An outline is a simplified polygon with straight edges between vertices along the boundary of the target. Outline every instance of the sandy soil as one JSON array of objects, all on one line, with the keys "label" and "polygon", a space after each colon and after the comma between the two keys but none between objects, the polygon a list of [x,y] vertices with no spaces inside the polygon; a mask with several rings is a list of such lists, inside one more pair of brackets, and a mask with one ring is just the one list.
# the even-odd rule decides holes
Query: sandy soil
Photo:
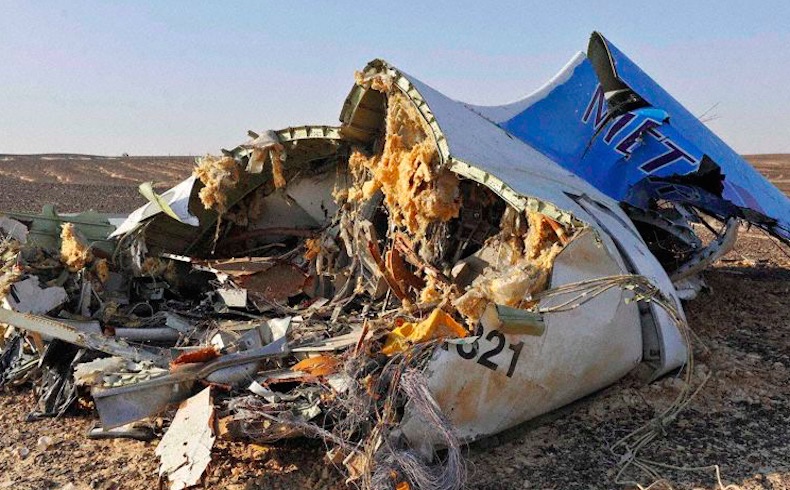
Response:
[{"label": "sandy soil", "polygon": [[746,155],[745,158],[772,182],[786,194],[790,194],[790,166],[788,163],[788,155],[784,154],[764,154],[760,155]]},{"label": "sandy soil", "polygon": [[[695,382],[711,374],[709,381],[661,439],[644,451],[644,457],[676,467],[708,467],[698,471],[667,469],[662,475],[672,480],[675,488],[721,489],[712,465],[720,465],[722,483],[732,489],[790,489],[790,258],[769,238],[757,231],[742,231],[736,249],[705,274],[710,289],[685,306],[689,322],[697,335]],[[607,389],[551,415],[468,448],[469,487],[483,489],[523,489],[624,488],[613,481],[619,467],[609,448],[618,438],[644,424],[669,403],[683,387],[683,380],[671,377],[646,386],[628,378]],[[25,422],[36,401],[30,389],[12,389],[0,394],[0,488],[27,489],[57,488],[150,489],[158,484],[154,442],[118,441],[93,441],[84,437],[95,416],[88,410],[77,410],[63,418]],[[142,202],[136,195],[137,180],[150,180],[169,186],[187,175],[192,160],[187,157],[135,157],[108,161],[94,157],[90,160],[60,156],[60,160],[0,155],[0,208],[36,212],[43,203],[55,202],[60,210],[128,211]],[[220,442],[206,479],[206,487],[238,489],[344,488],[340,472],[322,462],[322,445],[314,441],[295,441],[271,447]],[[748,157],[788,192],[785,176],[790,172],[790,154]],[[637,473],[623,474],[649,486],[651,479]],[[655,483],[653,490],[671,487]],[[91,170],[100,165],[102,177]],[[58,174],[71,175],[68,182]]]},{"label": "sandy soil", "polygon": [[153,182],[156,189],[166,189],[187,177],[194,164],[194,157],[185,156],[167,157],[101,157],[85,155],[58,154],[36,155],[10,155],[0,154],[0,210],[38,212],[46,204],[56,204],[59,211],[70,212],[92,209],[101,212],[128,212],[145,203],[136,186],[145,181]]}]

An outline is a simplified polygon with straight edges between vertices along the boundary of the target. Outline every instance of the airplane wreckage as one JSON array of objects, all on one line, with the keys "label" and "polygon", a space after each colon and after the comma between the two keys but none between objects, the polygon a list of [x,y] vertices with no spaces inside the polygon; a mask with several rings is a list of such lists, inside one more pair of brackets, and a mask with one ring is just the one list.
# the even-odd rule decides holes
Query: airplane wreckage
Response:
[{"label": "airplane wreckage", "polygon": [[[692,297],[703,285],[699,272],[732,247],[739,225],[747,221],[787,243],[790,238],[789,200],[601,35],[593,32],[587,53],[578,53],[548,85],[509,106],[481,107],[455,101],[379,59],[359,72],[340,114],[340,127],[306,126],[254,133],[246,144],[198,159],[192,176],[160,195],[147,183],[139,188],[149,202],[123,219],[88,213],[73,215],[8,213],[0,219],[3,267],[0,318],[4,328],[0,385],[36,381],[40,401],[33,417],[62,415],[78,398],[92,397],[101,422],[91,437],[148,437],[143,420],[181,404],[158,447],[162,476],[178,489],[199,483],[216,436],[268,443],[296,436],[318,437],[328,442],[327,460],[345,470],[349,481],[364,488],[459,488],[465,479],[461,445],[505,430],[599,390],[633,371],[648,382],[692,362],[681,299]],[[622,443],[625,454],[652,436],[645,431]]]}]

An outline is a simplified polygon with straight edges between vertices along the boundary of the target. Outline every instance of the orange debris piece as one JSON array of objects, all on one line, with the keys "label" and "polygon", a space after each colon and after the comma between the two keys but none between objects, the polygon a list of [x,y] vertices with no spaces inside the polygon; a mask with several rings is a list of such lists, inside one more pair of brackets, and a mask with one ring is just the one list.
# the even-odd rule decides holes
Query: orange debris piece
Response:
[{"label": "orange debris piece", "polygon": [[414,322],[405,322],[390,333],[381,351],[385,355],[390,356],[408,349],[411,345],[437,339],[466,337],[469,333],[448,314],[437,307],[428,318],[418,323]]},{"label": "orange debris piece", "polygon": [[291,368],[295,371],[300,371],[305,372],[314,376],[325,376],[337,372],[341,364],[339,360],[333,357],[323,355],[314,357],[307,358],[299,362]]}]

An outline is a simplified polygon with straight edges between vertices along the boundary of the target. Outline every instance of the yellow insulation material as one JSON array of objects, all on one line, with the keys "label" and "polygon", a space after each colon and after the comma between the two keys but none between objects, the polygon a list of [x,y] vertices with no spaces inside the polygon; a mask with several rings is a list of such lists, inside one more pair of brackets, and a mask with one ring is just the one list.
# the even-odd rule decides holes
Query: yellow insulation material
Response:
[{"label": "yellow insulation material", "polygon": [[382,153],[369,157],[356,150],[349,159],[350,172],[359,180],[368,170],[370,178],[350,190],[348,196],[350,200],[362,200],[370,198],[378,189],[382,190],[393,221],[399,225],[405,226],[410,233],[418,238],[423,236],[428,225],[435,221],[447,221],[458,216],[461,201],[458,188],[459,178],[446,169],[438,169],[438,150],[430,134],[430,129],[407,98],[398,91],[389,96],[386,124],[386,137]]},{"label": "yellow insulation material", "polygon": [[303,256],[307,260],[311,260],[317,257],[321,253],[322,247],[322,240],[319,238],[307,238],[304,243],[305,251]]},{"label": "yellow insulation material", "polygon": [[437,307],[428,318],[418,323],[412,322],[407,322],[397,327],[389,334],[381,351],[385,355],[390,356],[408,349],[411,345],[436,339],[465,337],[469,333],[449,315]]},{"label": "yellow insulation material", "polygon": [[147,257],[143,262],[140,271],[141,275],[156,278],[163,278],[172,285],[179,284],[179,276],[175,262],[169,260],[165,260],[154,257]]},{"label": "yellow insulation material", "polygon": [[100,259],[95,262],[94,266],[94,270],[99,280],[102,284],[106,283],[110,277],[110,270],[108,262],[106,259]]},{"label": "yellow insulation material", "polygon": [[520,308],[532,306],[531,296],[546,289],[554,261],[562,247],[554,230],[540,213],[528,213],[529,230],[523,240],[511,235],[499,244],[499,264],[493,264],[474,280],[465,293],[452,302],[459,312],[472,323],[479,320],[488,304],[492,302],[497,304]]},{"label": "yellow insulation material", "polygon": [[286,187],[286,180],[284,176],[284,170],[282,161],[280,157],[273,155],[272,162],[272,167],[273,181],[276,189],[280,189]]},{"label": "yellow insulation material", "polygon": [[426,273],[425,287],[420,291],[419,300],[420,305],[421,304],[442,302],[451,292],[446,290],[446,285],[439,281],[432,275]]},{"label": "yellow insulation material", "polygon": [[90,248],[78,235],[74,226],[71,222],[62,224],[60,258],[62,263],[72,272],[76,272],[83,269],[93,258]]},{"label": "yellow insulation material", "polygon": [[278,190],[286,186],[286,181],[284,175],[283,162],[285,158],[285,153],[284,146],[278,142],[270,143],[263,146],[257,146],[253,147],[248,164],[248,171],[255,173],[260,173],[267,156],[272,164],[272,171],[273,183]]},{"label": "yellow insulation material", "polygon": [[204,185],[199,194],[201,201],[206,209],[212,209],[221,214],[227,210],[227,191],[233,188],[238,184],[240,177],[240,169],[233,158],[228,156],[222,157],[218,157],[207,155],[199,160],[193,173]]},{"label": "yellow insulation material", "polygon": [[525,251],[530,259],[538,258],[546,249],[558,242],[558,236],[551,224],[550,219],[539,213],[532,212],[527,214],[529,226],[529,230],[525,242]]},{"label": "yellow insulation material", "polygon": [[16,266],[12,266],[0,274],[0,298],[4,298],[8,294],[10,290],[12,285],[17,282],[22,278],[23,274],[21,268]]},{"label": "yellow insulation material", "polygon": [[18,259],[18,255],[21,249],[21,244],[15,239],[8,237],[0,238],[0,298],[5,297],[9,292],[11,285],[20,280],[23,275],[23,269],[17,263]]},{"label": "yellow insulation material", "polygon": [[388,93],[391,89],[393,84],[393,80],[391,76],[384,74],[377,74],[366,77],[364,73],[356,70],[355,75],[355,81],[358,86],[375,90],[384,93]]}]

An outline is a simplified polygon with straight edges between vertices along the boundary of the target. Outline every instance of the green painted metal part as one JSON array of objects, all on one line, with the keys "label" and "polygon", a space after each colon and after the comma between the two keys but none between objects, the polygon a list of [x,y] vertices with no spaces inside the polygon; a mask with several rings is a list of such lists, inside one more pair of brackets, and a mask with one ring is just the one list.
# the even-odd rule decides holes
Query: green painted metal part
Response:
[{"label": "green painted metal part", "polygon": [[116,241],[106,239],[110,233],[115,230],[115,226],[110,223],[109,219],[122,217],[117,215],[98,213],[94,211],[88,211],[77,214],[58,214],[53,205],[45,205],[40,214],[11,212],[4,214],[21,222],[27,226],[29,231],[28,239],[38,245],[45,248],[56,249],[60,248],[60,236],[63,223],[72,223],[78,231],[88,242],[92,246],[111,254],[115,249]]},{"label": "green painted metal part", "polygon": [[542,314],[523,309],[515,308],[497,304],[495,307],[498,318],[501,323],[500,331],[511,334],[521,334],[537,336],[543,335],[545,331],[545,324]]}]

